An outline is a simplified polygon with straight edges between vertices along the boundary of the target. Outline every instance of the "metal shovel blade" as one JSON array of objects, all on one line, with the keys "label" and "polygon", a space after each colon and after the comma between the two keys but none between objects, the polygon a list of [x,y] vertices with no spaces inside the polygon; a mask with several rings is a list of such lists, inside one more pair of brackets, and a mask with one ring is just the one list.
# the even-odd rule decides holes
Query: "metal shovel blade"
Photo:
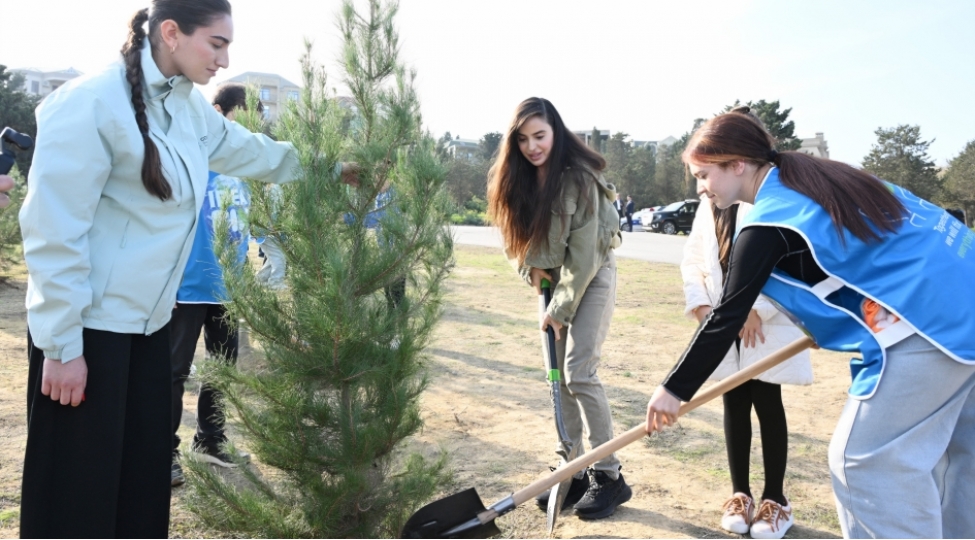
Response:
[{"label": "metal shovel blade", "polygon": [[[547,519],[548,533],[550,536],[553,532],[574,477],[571,476],[551,488],[547,509]],[[567,440],[562,440],[562,449],[558,452],[562,459],[559,468],[563,467],[569,462],[578,457],[579,453],[577,449],[573,448],[571,442]],[[563,426],[559,431],[565,431]]]},{"label": "metal shovel blade", "polygon": [[[493,520],[483,524],[476,520],[478,514],[487,510],[474,487],[431,503],[423,507],[411,516],[402,530],[401,538],[459,538],[482,539],[502,534]],[[458,531],[451,530],[470,521],[471,526]],[[450,530],[452,534],[444,536]]]},{"label": "metal shovel blade", "polygon": [[567,494],[573,480],[571,476],[568,479],[556,485],[551,489],[547,509],[547,520],[548,534],[552,535]]},{"label": "metal shovel blade", "polygon": [[[561,443],[560,448],[557,452],[561,458],[560,467],[573,460],[578,454],[567,434],[562,413],[561,398],[561,372],[556,354],[556,338],[554,329],[550,326],[546,331],[546,341],[545,346],[547,355],[548,378],[551,384],[551,390],[550,394],[554,411],[554,418],[558,435]],[[549,496],[547,510],[547,519],[548,535],[552,534],[573,479],[570,477],[552,487]],[[540,317],[544,314],[551,300],[551,287],[547,280],[543,280],[540,307]]]}]

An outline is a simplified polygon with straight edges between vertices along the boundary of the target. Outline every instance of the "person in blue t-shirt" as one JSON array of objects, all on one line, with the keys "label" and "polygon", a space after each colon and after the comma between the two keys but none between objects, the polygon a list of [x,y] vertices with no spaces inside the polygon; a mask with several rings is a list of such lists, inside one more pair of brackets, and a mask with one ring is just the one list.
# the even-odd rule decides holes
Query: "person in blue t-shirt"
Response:
[{"label": "person in blue t-shirt", "polygon": [[[228,324],[223,304],[227,299],[221,268],[213,249],[215,223],[225,222],[229,226],[231,240],[239,245],[240,262],[246,261],[249,233],[246,226],[250,197],[245,183],[239,179],[218,174],[211,171],[191,253],[183,275],[171,321],[172,405],[172,486],[179,486],[185,481],[178,458],[180,439],[177,433],[182,417],[184,386],[191,369],[197,343],[202,329],[207,354],[236,363],[238,355],[238,332]],[[197,430],[190,450],[207,462],[224,467],[235,467],[234,459],[221,448],[226,440],[223,412],[216,406],[220,393],[206,384],[200,390],[197,411]],[[233,122],[238,109],[246,109],[246,89],[242,84],[228,83],[219,88],[212,101],[214,108]],[[239,452],[239,457],[245,462],[249,456]],[[258,101],[258,112],[264,108]]]},{"label": "person in blue t-shirt", "polygon": [[[375,231],[377,241],[382,248],[391,248],[391,240],[383,232],[381,222],[387,211],[399,212],[395,205],[395,190],[387,183],[376,197],[372,211],[368,212],[364,217],[363,222],[366,227]],[[406,295],[406,276],[400,276],[390,284],[384,287],[384,293],[390,309],[396,309]],[[346,224],[352,224],[355,218],[350,214],[346,214],[344,218]],[[358,188],[357,181],[345,182],[352,188]]]}]

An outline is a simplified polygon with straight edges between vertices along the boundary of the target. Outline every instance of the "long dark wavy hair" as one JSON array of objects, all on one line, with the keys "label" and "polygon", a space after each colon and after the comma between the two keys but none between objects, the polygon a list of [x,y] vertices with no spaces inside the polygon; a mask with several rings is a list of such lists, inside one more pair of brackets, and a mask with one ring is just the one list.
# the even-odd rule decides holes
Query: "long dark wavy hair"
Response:
[{"label": "long dark wavy hair", "polygon": [[147,34],[143,27],[148,22],[150,42],[154,48],[159,47],[158,38],[159,27],[163,21],[172,20],[176,22],[181,33],[188,35],[194,33],[197,28],[207,26],[216,18],[223,15],[231,15],[231,6],[227,0],[153,0],[150,8],[143,9],[135,13],[130,22],[130,32],[128,38],[121,51],[125,67],[126,79],[131,86],[133,106],[135,110],[136,121],[143,139],[145,152],[141,174],[144,187],[151,194],[163,201],[170,199],[172,195],[172,188],[164,176],[158,150],[150,138],[146,107],[143,95],[143,72],[141,62],[141,46]]},{"label": "long dark wavy hair", "polygon": [[[585,197],[585,211],[593,211],[592,202],[587,196],[589,184],[595,180],[594,175],[605,168],[606,163],[602,156],[588,147],[574,134],[567,129],[553,104],[544,98],[532,97],[520,103],[499,148],[498,155],[488,174],[488,216],[499,228],[506,247],[523,261],[530,250],[536,251],[548,246],[548,236],[553,213],[561,213],[563,181],[577,182],[581,197]],[[537,176],[537,169],[521,152],[518,142],[519,131],[528,120],[539,117],[551,126],[553,133],[553,144],[548,156],[546,177],[540,182]],[[572,168],[576,173],[563,175],[567,168]]]},{"label": "long dark wavy hair", "polygon": [[866,172],[836,161],[818,158],[794,151],[774,152],[774,141],[758,120],[740,112],[729,112],[713,118],[700,127],[691,138],[682,156],[685,163],[714,164],[725,167],[737,161],[744,161],[761,167],[771,162],[779,167],[779,176],[784,185],[811,198],[828,212],[840,237],[844,228],[864,242],[878,241],[888,233],[894,233],[906,212],[905,208],[883,182]]}]

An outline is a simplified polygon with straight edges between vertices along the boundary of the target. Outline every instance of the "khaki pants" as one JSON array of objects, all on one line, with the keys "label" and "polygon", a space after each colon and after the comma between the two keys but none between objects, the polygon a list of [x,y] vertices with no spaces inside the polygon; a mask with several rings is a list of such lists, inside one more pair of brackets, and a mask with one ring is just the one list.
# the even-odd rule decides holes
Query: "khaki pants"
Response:
[{"label": "khaki pants", "polygon": [[[565,426],[574,448],[583,449],[583,438],[587,434],[590,450],[614,438],[612,417],[607,397],[597,373],[603,343],[606,339],[616,300],[616,266],[614,253],[610,251],[604,263],[585,291],[571,325],[562,328],[560,339],[556,344],[556,353],[559,367],[562,372],[561,385],[561,402]],[[613,480],[618,478],[620,462],[614,454],[595,463],[594,469],[605,472]],[[548,357],[547,338],[544,332],[542,338],[546,371]],[[557,283],[559,278],[556,271],[553,277]]]}]

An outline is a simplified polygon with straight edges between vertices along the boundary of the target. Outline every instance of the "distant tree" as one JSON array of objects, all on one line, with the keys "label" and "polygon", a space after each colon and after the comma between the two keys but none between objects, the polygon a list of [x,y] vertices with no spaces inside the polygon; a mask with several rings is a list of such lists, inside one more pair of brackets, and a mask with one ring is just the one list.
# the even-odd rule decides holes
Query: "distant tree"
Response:
[{"label": "distant tree", "polygon": [[943,185],[944,191],[942,199],[946,206],[961,206],[966,212],[969,225],[975,220],[975,140],[968,142],[964,150],[957,156],[950,161],[943,177]]},{"label": "distant tree", "polygon": [[447,152],[447,144],[453,140],[451,133],[447,131],[437,140],[436,147],[437,154],[441,161],[445,161],[449,156]]},{"label": "distant tree", "polygon": [[[4,65],[0,65],[0,131],[4,126],[36,138],[36,122],[34,111],[41,99],[23,91],[24,79],[23,75],[10,73]],[[16,163],[25,178],[28,174],[34,150],[24,152],[18,152]]]},{"label": "distant tree", "polygon": [[601,143],[601,135],[599,130],[594,126],[590,136],[590,141],[589,146],[597,152],[602,152]]},{"label": "distant tree", "polygon": [[927,153],[932,141],[922,141],[919,126],[900,125],[893,128],[879,128],[874,132],[879,138],[863,161],[863,168],[880,178],[908,189],[918,196],[930,201],[939,200],[942,194],[942,181],[938,176],[938,172],[933,161]]},{"label": "distant tree", "polygon": [[604,154],[607,164],[604,174],[605,179],[615,185],[619,193],[623,194],[630,188],[627,176],[627,170],[631,149],[626,139],[630,136],[622,132],[617,132],[610,137],[606,144],[606,148]]},{"label": "distant tree", "polygon": [[[780,111],[780,104],[779,100],[769,101],[761,100],[744,103],[762,120],[766,128],[776,141],[776,147],[779,151],[798,150],[801,146],[802,140],[795,136],[795,126],[793,121],[788,119],[793,108],[784,109]],[[734,104],[725,107],[724,113],[742,105],[737,99]]]},{"label": "distant tree", "polygon": [[455,159],[448,162],[445,182],[448,193],[457,208],[464,207],[474,196],[484,199],[486,195],[486,186],[488,170],[491,164],[489,161],[481,160]]},{"label": "distant tree", "polygon": [[493,159],[499,147],[503,135],[499,132],[490,132],[481,137],[478,144],[478,152],[481,159],[488,161]]},{"label": "distant tree", "polygon": [[631,148],[626,168],[626,175],[627,183],[626,187],[627,193],[632,196],[637,208],[660,205],[662,202],[655,192],[653,183],[656,169],[657,155],[655,147],[651,146]]},{"label": "distant tree", "polygon": [[653,147],[634,147],[628,139],[629,135],[618,131],[610,137],[606,144],[604,155],[607,162],[607,167],[604,172],[605,179],[616,186],[618,192],[624,197],[630,194],[638,208],[656,204],[657,199],[653,186],[654,173],[656,169],[656,153]]},{"label": "distant tree", "polygon": [[665,205],[685,198],[686,193],[684,164],[681,159],[681,155],[686,145],[686,141],[683,136],[681,139],[672,144],[664,146],[658,150],[653,186],[655,192]]}]

